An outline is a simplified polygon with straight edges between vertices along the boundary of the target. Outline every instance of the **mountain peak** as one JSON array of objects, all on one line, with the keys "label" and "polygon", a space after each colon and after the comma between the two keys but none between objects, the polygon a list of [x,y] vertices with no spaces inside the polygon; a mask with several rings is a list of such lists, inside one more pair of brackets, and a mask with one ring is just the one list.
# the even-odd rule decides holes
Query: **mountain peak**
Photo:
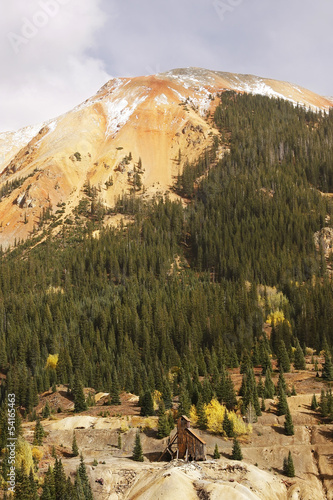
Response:
[{"label": "mountain peak", "polygon": [[4,247],[13,244],[15,239],[24,239],[31,233],[38,222],[41,212],[50,206],[56,211],[56,206],[66,204],[66,214],[70,214],[83,197],[83,188],[88,182],[98,188],[101,201],[107,206],[112,207],[118,197],[132,189],[138,163],[142,165],[141,175],[146,194],[150,195],[169,192],[184,164],[195,160],[212,144],[213,138],[218,132],[207,118],[214,110],[219,101],[217,95],[225,90],[258,94],[279,98],[317,110],[328,111],[332,105],[332,101],[293,84],[251,75],[243,75],[190,67],[176,69],[154,75],[129,78],[115,78],[109,81],[93,96],[64,115],[34,127],[26,127],[20,131],[0,134],[0,186],[4,186],[7,182],[16,187],[0,200],[0,216],[2,223],[0,234],[0,244]]}]

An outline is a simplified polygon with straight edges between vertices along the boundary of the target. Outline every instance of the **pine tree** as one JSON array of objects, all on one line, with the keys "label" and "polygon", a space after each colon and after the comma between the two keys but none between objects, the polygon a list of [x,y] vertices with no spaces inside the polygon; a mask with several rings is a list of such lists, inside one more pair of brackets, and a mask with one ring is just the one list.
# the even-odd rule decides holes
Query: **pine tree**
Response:
[{"label": "pine tree", "polygon": [[138,431],[137,431],[135,440],[135,444],[133,450],[133,460],[141,462],[145,461],[144,460],[141,442],[140,436],[140,432]]},{"label": "pine tree", "polygon": [[59,499],[64,498],[66,498],[66,477],[61,459],[56,459],[54,467],[54,473],[53,471],[54,476],[55,494],[55,498]]},{"label": "pine tree", "polygon": [[294,435],[294,428],[292,419],[290,411],[288,406],[287,408],[284,425],[285,433],[285,434],[289,436]]},{"label": "pine tree", "polygon": [[198,421],[197,424],[199,428],[203,430],[207,428],[207,418],[201,394],[200,394],[196,408],[198,417]]},{"label": "pine tree", "polygon": [[34,500],[39,500],[39,497],[37,491],[37,484],[35,479],[34,476],[32,468],[30,468],[29,479],[29,499]]},{"label": "pine tree", "polygon": [[234,432],[233,423],[228,417],[227,411],[226,409],[224,415],[223,424],[222,422],[223,429],[227,437],[234,437]]},{"label": "pine tree", "polygon": [[83,456],[81,452],[80,459],[80,464],[77,470],[77,479],[79,478],[82,485],[82,490],[83,488],[84,495],[83,499],[86,500],[93,500],[93,497],[91,488]]},{"label": "pine tree", "polygon": [[232,455],[232,459],[235,460],[242,460],[243,458],[243,457],[240,445],[237,439],[238,438],[234,438],[233,444]]},{"label": "pine tree", "polygon": [[81,381],[78,373],[77,371],[74,377],[74,385],[73,389],[74,399],[74,411],[77,413],[84,411],[87,409],[87,405],[85,399],[82,382]]},{"label": "pine tree", "polygon": [[42,417],[45,419],[50,417],[51,413],[48,401],[46,401],[46,403],[42,411]]},{"label": "pine tree", "polygon": [[297,370],[305,370],[306,366],[304,354],[302,349],[299,343],[298,339],[296,339],[296,348],[294,356],[294,368]]},{"label": "pine tree", "polygon": [[311,404],[311,408],[312,410],[316,410],[318,407],[317,398],[316,400],[316,396],[314,393],[312,399]]},{"label": "pine tree", "polygon": [[45,434],[44,430],[40,421],[40,419],[37,419],[35,426],[34,435],[33,444],[38,446],[42,446],[43,442],[43,438],[45,435]]},{"label": "pine tree", "polygon": [[170,434],[170,430],[169,426],[168,417],[165,410],[165,406],[163,400],[162,400],[159,407],[158,416],[159,414],[158,423],[158,430],[157,435],[158,439],[162,439]]},{"label": "pine tree", "polygon": [[286,457],[284,458],[283,465],[283,473],[288,477],[294,477],[295,475],[295,471],[292,456],[290,451],[289,450],[288,458]]},{"label": "pine tree", "polygon": [[325,356],[325,361],[322,370],[322,378],[328,381],[333,381],[333,366],[330,354],[329,353],[325,351],[324,358]]},{"label": "pine tree", "polygon": [[76,439],[75,431],[73,434],[72,449],[72,453],[74,457],[78,456],[79,455],[79,451]]},{"label": "pine tree", "polygon": [[274,397],[275,387],[271,377],[271,370],[269,369],[267,369],[265,376],[264,393],[264,397],[267,399],[271,399]]},{"label": "pine tree", "polygon": [[277,394],[279,394],[281,390],[282,389],[286,394],[287,392],[287,387],[285,379],[284,374],[282,367],[280,367],[279,376],[277,387]]},{"label": "pine tree", "polygon": [[288,354],[283,340],[280,340],[279,344],[278,345],[278,350],[277,354],[278,364],[279,367],[282,367],[283,371],[286,373],[290,372],[290,362]]},{"label": "pine tree", "polygon": [[185,416],[189,417],[191,405],[191,402],[188,391],[183,385],[180,390],[179,399],[178,416],[187,415]]},{"label": "pine tree", "polygon": [[286,414],[288,410],[288,405],[286,395],[282,387],[279,390],[278,402],[277,407],[277,411],[278,415],[286,415]]},{"label": "pine tree", "polygon": [[151,416],[155,415],[154,405],[152,396],[150,391],[146,391],[142,398],[140,415],[143,416]]},{"label": "pine tree", "polygon": [[263,398],[265,389],[264,390],[264,385],[262,380],[262,376],[260,376],[259,381],[257,386],[257,390],[258,396],[259,398]]},{"label": "pine tree", "polygon": [[113,405],[121,405],[119,385],[118,378],[116,370],[114,370],[112,380],[112,384],[110,394],[110,404]]},{"label": "pine tree", "polygon": [[243,375],[242,385],[240,391],[240,395],[242,395],[242,399],[243,403],[242,408],[242,413],[245,414],[248,407],[251,402],[255,410],[256,415],[259,416],[261,415],[260,405],[258,396],[257,389],[254,372],[252,367],[248,367],[246,371]]},{"label": "pine tree", "polygon": [[236,406],[237,402],[234,386],[232,381],[229,375],[227,375],[225,382],[225,394],[223,400],[223,401],[228,410],[231,410]]},{"label": "pine tree", "polygon": [[214,459],[218,459],[220,458],[220,454],[217,443],[215,445],[213,457]]},{"label": "pine tree", "polygon": [[168,409],[172,408],[172,393],[170,384],[166,378],[163,382],[163,385],[162,396],[165,406],[166,409]]},{"label": "pine tree", "polygon": [[43,488],[42,494],[40,498],[42,500],[53,500],[55,497],[51,494],[50,489],[48,485],[44,483]]},{"label": "pine tree", "polygon": [[50,497],[53,500],[55,497],[55,485],[53,469],[49,465],[47,472],[45,473],[44,480],[42,499],[43,500],[49,500]]}]

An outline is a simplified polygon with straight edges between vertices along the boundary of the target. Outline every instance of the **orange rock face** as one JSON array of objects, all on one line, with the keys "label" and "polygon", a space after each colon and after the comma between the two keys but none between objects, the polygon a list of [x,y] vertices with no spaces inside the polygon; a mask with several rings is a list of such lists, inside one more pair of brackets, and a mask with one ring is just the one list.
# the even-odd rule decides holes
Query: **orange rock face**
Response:
[{"label": "orange rock face", "polygon": [[39,126],[25,128],[19,131],[0,134],[0,189],[8,184],[9,188],[0,201],[0,244],[5,249],[16,241],[26,239],[38,224],[42,212],[50,206],[55,213],[59,204],[66,203],[66,216],[76,207],[83,196],[83,187],[88,182],[97,188],[100,199],[106,206],[113,206],[117,197],[133,188],[134,171],[141,159],[140,178],[146,194],[151,195],[157,192],[163,194],[169,190],[186,161],[194,161],[211,143],[216,132],[208,115],[213,111],[218,101],[216,95],[226,89],[278,97],[319,110],[328,110],[332,105],[331,101],[300,87],[284,82],[259,78],[251,75],[240,75],[189,68],[151,76],[131,78],[119,78],[111,80],[92,97],[66,114]]}]

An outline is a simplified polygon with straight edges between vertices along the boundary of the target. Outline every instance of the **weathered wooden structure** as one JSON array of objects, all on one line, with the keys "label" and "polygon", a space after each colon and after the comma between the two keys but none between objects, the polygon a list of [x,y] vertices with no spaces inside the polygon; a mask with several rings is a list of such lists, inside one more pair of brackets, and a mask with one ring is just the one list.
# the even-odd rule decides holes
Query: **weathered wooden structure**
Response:
[{"label": "weathered wooden structure", "polygon": [[161,455],[160,460],[169,453],[170,458],[172,459],[176,458],[188,460],[206,460],[206,443],[190,428],[190,420],[184,415],[177,420],[177,432],[170,441],[167,447]]}]

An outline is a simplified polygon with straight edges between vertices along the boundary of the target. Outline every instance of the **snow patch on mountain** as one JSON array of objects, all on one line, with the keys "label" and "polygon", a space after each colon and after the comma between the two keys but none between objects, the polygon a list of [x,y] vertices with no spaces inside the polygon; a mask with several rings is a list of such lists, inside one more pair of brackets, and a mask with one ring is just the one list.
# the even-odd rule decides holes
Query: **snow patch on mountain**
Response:
[{"label": "snow patch on mountain", "polygon": [[155,97],[155,99],[154,99],[158,106],[159,105],[165,105],[169,104],[169,102],[167,96],[165,94],[161,94],[161,95]]},{"label": "snow patch on mountain", "polygon": [[110,100],[103,103],[106,110],[107,120],[107,127],[106,136],[108,137],[118,132],[121,127],[125,125],[138,106],[146,100],[148,96],[146,95],[136,97],[130,104],[127,99],[121,98],[114,100]]}]

